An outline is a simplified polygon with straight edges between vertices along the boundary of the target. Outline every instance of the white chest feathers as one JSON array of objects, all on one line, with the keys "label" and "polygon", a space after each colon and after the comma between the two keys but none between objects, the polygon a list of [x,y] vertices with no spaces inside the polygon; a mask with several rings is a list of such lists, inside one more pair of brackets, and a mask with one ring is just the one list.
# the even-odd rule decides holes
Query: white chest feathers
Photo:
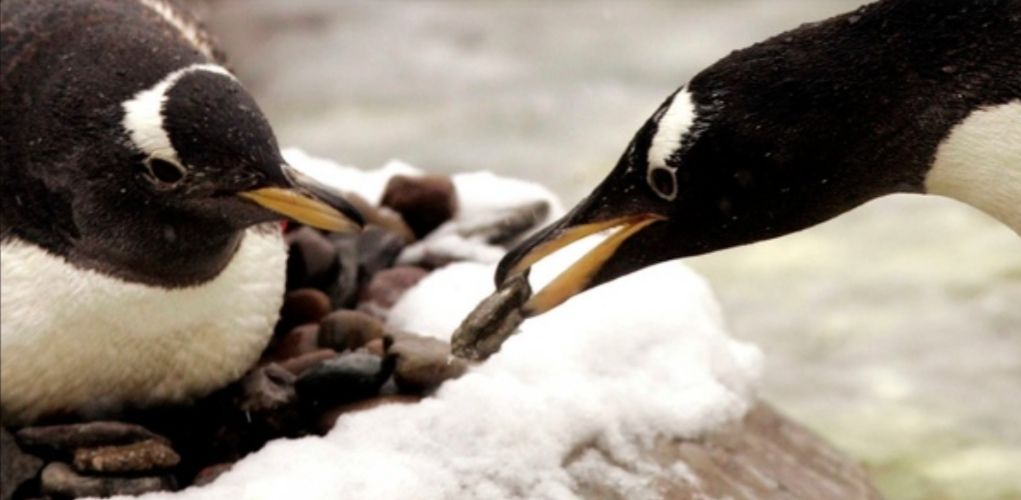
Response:
[{"label": "white chest feathers", "polygon": [[233,259],[217,278],[199,286],[171,290],[127,282],[89,270],[79,269],[33,245],[16,240],[2,243],[2,323],[0,330],[0,400],[5,424],[25,423],[48,413],[71,412],[95,417],[124,406],[141,406],[186,400],[209,393],[238,378],[257,360],[272,334],[284,293],[286,251],[279,231],[250,228]]},{"label": "white chest feathers", "polygon": [[955,127],[939,146],[933,165],[926,179],[926,190],[930,193],[951,197],[975,206],[1004,223],[1021,235],[1021,100],[1014,100],[1002,105],[978,109]]}]

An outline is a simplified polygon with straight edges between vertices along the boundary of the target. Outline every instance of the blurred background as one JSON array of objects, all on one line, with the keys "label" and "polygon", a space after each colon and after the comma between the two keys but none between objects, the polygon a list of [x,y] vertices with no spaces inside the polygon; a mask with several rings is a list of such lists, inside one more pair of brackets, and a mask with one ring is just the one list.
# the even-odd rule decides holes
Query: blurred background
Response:
[{"label": "blurred background", "polygon": [[[396,157],[433,171],[489,170],[546,183],[570,204],[584,196],[609,171],[635,131],[667,95],[702,68],[731,51],[808,21],[818,20],[857,7],[859,0],[481,1],[192,0],[229,53],[236,73],[256,96],[284,145],[368,169]],[[879,200],[816,228],[777,240],[689,260],[712,281],[735,335],[760,345],[768,356],[762,396],[867,464],[886,496],[899,499],[1021,499],[1021,239],[1005,227],[969,207],[945,199],[897,195]]]}]

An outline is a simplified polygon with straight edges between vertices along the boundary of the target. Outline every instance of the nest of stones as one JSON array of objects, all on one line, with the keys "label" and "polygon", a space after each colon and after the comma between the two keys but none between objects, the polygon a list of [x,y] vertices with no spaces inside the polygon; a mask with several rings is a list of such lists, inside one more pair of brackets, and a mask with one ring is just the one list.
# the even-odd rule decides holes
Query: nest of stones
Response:
[{"label": "nest of stones", "polygon": [[[548,203],[535,201],[496,214],[473,214],[470,223],[458,224],[458,198],[451,178],[443,176],[392,176],[378,206],[353,196],[352,200],[369,223],[360,234],[329,234],[295,224],[285,226],[285,239],[289,246],[286,295],[274,335],[258,364],[237,382],[192,404],[126,411],[114,421],[88,422],[63,421],[3,432],[3,499],[101,496],[169,490],[208,483],[241,458],[275,439],[328,433],[340,415],[384,405],[415,403],[467,369],[465,362],[451,356],[449,343],[410,332],[390,331],[385,325],[385,315],[403,293],[436,268],[465,257],[429,249],[429,238],[440,226],[464,239],[497,246],[511,244],[546,218],[550,209]],[[412,244],[420,246],[411,259],[398,258]]]}]

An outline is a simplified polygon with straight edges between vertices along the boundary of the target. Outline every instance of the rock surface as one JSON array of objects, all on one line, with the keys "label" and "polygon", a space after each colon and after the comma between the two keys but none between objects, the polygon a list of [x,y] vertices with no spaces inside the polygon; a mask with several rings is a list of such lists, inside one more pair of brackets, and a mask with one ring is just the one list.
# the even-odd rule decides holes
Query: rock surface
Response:
[{"label": "rock surface", "polygon": [[44,463],[39,458],[25,453],[20,448],[6,428],[0,427],[0,499],[5,500],[11,499],[13,494],[21,484],[34,478],[42,467]]},{"label": "rock surface", "polygon": [[104,477],[91,477],[80,475],[73,470],[69,465],[59,462],[53,462],[46,466],[41,475],[42,491],[47,494],[74,497],[94,497],[120,495],[138,495],[144,493],[174,489],[174,482],[169,476],[124,478]]},{"label": "rock surface", "polygon": [[[759,402],[741,421],[725,425],[702,438],[694,439],[676,439],[660,438],[640,452],[647,458],[652,458],[665,472],[655,480],[663,499],[729,498],[736,500],[865,500],[881,498],[862,466],[843,456],[819,437],[776,411],[767,404]],[[628,498],[627,491],[611,477],[584,474],[584,460],[593,460],[613,464],[612,459],[595,445],[575,450],[567,460],[567,468],[575,471],[579,482],[578,493],[585,498],[607,500]]]},{"label": "rock surface", "polygon": [[417,238],[421,238],[448,220],[452,218],[457,209],[457,201],[453,183],[448,176],[432,175],[417,177],[397,175],[390,179],[383,194],[381,204],[398,212],[411,228]]},{"label": "rock surface", "polygon": [[437,339],[407,335],[402,335],[395,338],[392,345],[388,349],[388,358],[395,360],[394,380],[399,388],[406,392],[419,393],[434,390],[446,380],[457,378],[467,370],[468,366],[464,360],[451,356],[449,344]]},{"label": "rock surface", "polygon": [[115,473],[132,472],[144,472],[172,468],[180,462],[180,456],[166,443],[159,440],[151,439],[132,444],[116,446],[106,446],[94,448],[80,448],[75,451],[73,461],[74,467],[78,470],[84,472]]}]

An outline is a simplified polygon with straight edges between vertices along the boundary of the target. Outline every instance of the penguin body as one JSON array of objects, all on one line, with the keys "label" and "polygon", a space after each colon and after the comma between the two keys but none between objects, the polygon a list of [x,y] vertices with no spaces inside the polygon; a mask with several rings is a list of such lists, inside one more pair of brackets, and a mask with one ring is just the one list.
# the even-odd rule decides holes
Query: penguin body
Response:
[{"label": "penguin body", "polygon": [[1021,0],[969,0],[965,1],[883,0],[821,22],[811,23],[732,53],[699,73],[667,99],[640,129],[607,179],[565,217],[512,250],[498,266],[498,284],[562,246],[594,232],[621,226],[619,231],[532,299],[529,307],[534,314],[548,310],[578,292],[664,260],[696,255],[776,237],[816,225],[880,196],[896,193],[926,193],[953,197],[984,210],[1021,234]]},{"label": "penguin body", "polygon": [[0,131],[2,287],[0,406],[5,424],[25,424],[53,415],[105,416],[124,408],[187,401],[230,383],[256,362],[272,333],[284,292],[286,251],[277,222],[285,216],[327,229],[353,229],[361,219],[337,194],[298,185],[296,174],[281,157],[272,131],[256,104],[227,68],[207,35],[183,10],[169,0],[4,1],[3,5]]}]

